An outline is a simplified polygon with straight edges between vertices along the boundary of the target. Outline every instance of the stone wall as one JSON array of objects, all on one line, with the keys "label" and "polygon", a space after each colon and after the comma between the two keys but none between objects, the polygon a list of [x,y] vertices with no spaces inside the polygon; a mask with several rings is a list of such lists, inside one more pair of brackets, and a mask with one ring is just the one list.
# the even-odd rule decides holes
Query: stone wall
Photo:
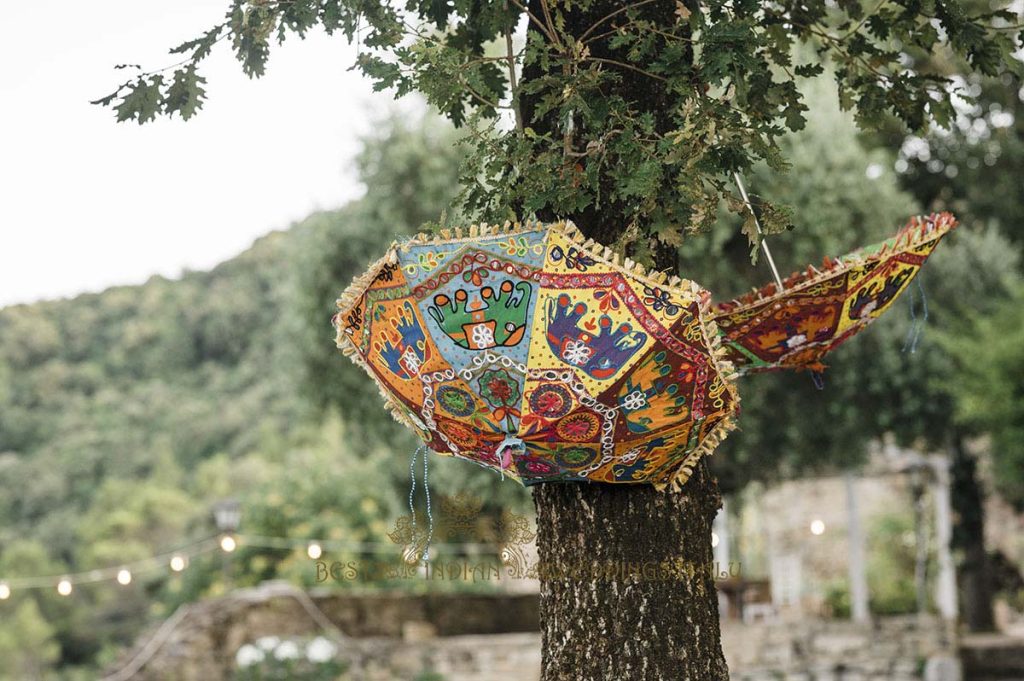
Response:
[{"label": "stone wall", "polygon": [[[359,594],[335,591],[305,593],[286,583],[268,583],[254,589],[239,590],[226,597],[186,605],[175,626],[164,631],[155,630],[142,634],[136,648],[125,655],[110,673],[127,668],[145,658],[145,664],[125,678],[158,681],[218,681],[231,678],[238,649],[264,637],[297,638],[328,634],[338,643],[340,657],[349,663],[351,681],[387,681],[411,679],[428,670],[443,674],[445,681],[481,681],[498,678],[513,681],[534,681],[539,677],[540,657],[538,602],[536,595],[411,594]],[[508,670],[508,675],[492,676],[487,670]]]},{"label": "stone wall", "polygon": [[[219,681],[231,678],[238,649],[263,637],[297,638],[327,635],[336,640],[340,656],[351,665],[346,681],[411,681],[428,671],[440,674],[444,681],[538,681],[540,673],[540,643],[537,595],[401,594],[357,594],[335,591],[306,594],[287,584],[269,583],[256,589],[240,590],[224,598],[188,605],[178,624],[154,638],[154,631],[140,637],[138,647],[119,662],[118,669],[148,655],[141,669],[124,678],[160,681]],[[944,631],[935,619],[885,618],[863,627],[849,622],[808,619],[747,625],[734,621],[723,621],[723,645],[733,678],[742,681],[778,680],[823,681],[909,681],[922,678],[929,659],[937,659],[943,651]]]},{"label": "stone wall", "polygon": [[939,659],[948,651],[944,629],[938,619],[908,616],[880,618],[870,624],[858,625],[848,621],[808,619],[750,625],[732,621],[723,622],[723,645],[733,679],[744,681],[787,679],[806,681],[909,681],[922,678],[929,659]]}]

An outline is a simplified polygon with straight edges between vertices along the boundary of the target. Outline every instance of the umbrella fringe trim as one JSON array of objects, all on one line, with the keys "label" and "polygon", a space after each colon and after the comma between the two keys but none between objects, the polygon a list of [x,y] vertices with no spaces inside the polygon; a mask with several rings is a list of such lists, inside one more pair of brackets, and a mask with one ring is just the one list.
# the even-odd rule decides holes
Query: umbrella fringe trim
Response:
[{"label": "umbrella fringe trim", "polygon": [[720,377],[731,398],[730,407],[721,421],[705,436],[704,440],[687,455],[665,482],[651,482],[660,491],[679,492],[686,481],[692,476],[694,468],[701,458],[711,454],[736,426],[735,418],[740,402],[736,381],[739,375],[732,362],[727,359],[728,353],[722,342],[714,314],[710,293],[695,282],[659,271],[650,271],[641,264],[625,257],[619,265],[618,254],[614,250],[584,236],[570,220],[547,225],[563,234],[579,247],[603,256],[604,264],[640,280],[664,287],[675,293],[695,299],[698,305],[698,319],[705,337],[712,366]]},{"label": "umbrella fringe trim", "polygon": [[736,383],[739,374],[731,361],[727,359],[728,352],[722,342],[717,323],[711,317],[713,313],[710,296],[705,296],[699,305],[699,319],[709,346],[711,361],[731,398],[730,408],[722,420],[706,435],[704,439],[683,461],[675,470],[667,482],[655,483],[656,488],[663,491],[681,492],[683,484],[691,477],[697,464],[703,457],[711,455],[733,430],[737,428],[736,416],[740,406],[740,397]]},{"label": "umbrella fringe trim", "polygon": [[529,220],[522,222],[506,222],[501,225],[473,224],[466,228],[459,227],[442,229],[435,235],[420,233],[402,242],[394,240],[384,255],[353,280],[337,300],[338,311],[332,319],[337,347],[374,380],[389,412],[395,420],[420,434],[422,428],[410,419],[407,408],[399,403],[384,389],[350,337],[342,331],[340,319],[351,311],[385,266],[398,262],[398,251],[406,252],[414,246],[477,240],[484,237],[516,234],[548,229],[562,235],[608,266],[643,282],[666,288],[670,291],[697,302],[699,323],[705,335],[711,363],[731,398],[730,407],[722,419],[672,473],[667,482],[650,482],[659,490],[679,491],[692,474],[694,467],[701,458],[711,454],[736,426],[735,419],[740,400],[736,384],[738,373],[728,358],[715,321],[710,293],[695,282],[660,271],[653,271],[584,235],[572,221],[559,221],[551,223]]},{"label": "umbrella fringe trim", "polygon": [[393,396],[385,390],[369,365],[359,352],[357,347],[350,337],[343,332],[340,323],[341,317],[351,311],[365,291],[369,288],[382,268],[397,261],[396,248],[399,242],[393,242],[383,257],[374,262],[363,274],[355,277],[336,302],[339,312],[331,319],[335,330],[335,343],[342,353],[368,374],[373,381],[385,403],[385,408],[396,421],[418,433],[422,431],[408,416],[404,405],[397,404]]},{"label": "umbrella fringe trim", "polygon": [[773,282],[726,302],[713,304],[713,318],[757,306],[778,296],[811,287],[829,277],[876,260],[880,260],[897,250],[917,247],[935,238],[942,238],[960,224],[949,211],[922,216],[914,216],[897,232],[890,245],[889,240],[854,251],[846,255],[834,258],[826,256],[820,269],[810,264],[805,271],[796,271],[783,280],[784,290],[779,292]]}]

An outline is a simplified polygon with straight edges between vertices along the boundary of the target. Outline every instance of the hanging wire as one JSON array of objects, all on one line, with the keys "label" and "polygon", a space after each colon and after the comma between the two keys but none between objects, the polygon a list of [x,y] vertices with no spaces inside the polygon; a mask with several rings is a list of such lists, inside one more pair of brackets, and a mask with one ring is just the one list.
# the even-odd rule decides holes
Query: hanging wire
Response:
[{"label": "hanging wire", "polygon": [[917,317],[914,304],[914,295],[912,290],[909,295],[912,324],[904,344],[902,351],[911,354],[915,353],[924,327],[928,319],[928,309],[926,295],[922,286],[920,274],[915,279],[922,307],[922,313],[920,318]]},{"label": "hanging wire", "polygon": [[737,186],[744,201],[753,218],[757,234],[761,237],[760,244],[774,277],[780,294],[784,289],[784,285],[775,263],[766,239],[764,238],[762,229],[759,220],[738,172],[734,172],[733,176]]},{"label": "hanging wire", "polygon": [[810,373],[812,382],[817,390],[823,390],[825,386],[824,377],[824,373],[821,371],[811,371]]},{"label": "hanging wire", "polygon": [[[62,581],[68,581],[73,587],[110,582],[115,582],[119,571],[127,570],[135,577],[167,572],[178,573],[186,569],[195,559],[218,550],[220,535],[181,546],[175,550],[162,552],[146,558],[97,569],[79,572],[27,577],[10,577],[0,574],[0,587],[6,587],[7,598],[20,590],[53,589]],[[288,551],[307,548],[312,543],[318,544],[325,551],[368,553],[387,555],[394,553],[396,545],[393,541],[355,541],[300,537],[279,537],[244,534],[233,535],[240,548],[261,548]],[[479,553],[500,550],[503,545],[493,542],[442,542],[435,545],[431,542],[432,547]],[[179,558],[184,561],[180,569],[170,566],[173,558]],[[0,614],[5,602],[4,596],[0,594]]]},{"label": "hanging wire", "polygon": [[917,326],[917,319],[914,301],[915,296],[913,290],[908,291],[908,299],[911,322],[904,344],[901,351],[905,353],[908,352],[914,338]]}]

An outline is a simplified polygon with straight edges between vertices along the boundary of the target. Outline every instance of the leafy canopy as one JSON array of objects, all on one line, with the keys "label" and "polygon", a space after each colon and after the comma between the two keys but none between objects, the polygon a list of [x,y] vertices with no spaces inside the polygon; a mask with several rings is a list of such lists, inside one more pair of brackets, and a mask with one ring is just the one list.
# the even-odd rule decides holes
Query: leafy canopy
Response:
[{"label": "leafy canopy", "polygon": [[959,366],[962,378],[956,404],[960,417],[969,424],[988,433],[990,437],[994,479],[996,488],[1006,499],[1020,508],[1024,508],[1024,287],[1018,281],[1010,296],[1002,299],[990,316],[973,318],[975,332],[971,334],[950,335],[944,339]]},{"label": "leafy canopy", "polygon": [[[913,131],[952,120],[954,84],[936,65],[955,58],[986,76],[1022,68],[1012,55],[1023,38],[1018,16],[1004,9],[969,12],[956,1],[893,2],[708,0],[642,0],[625,4],[596,0],[408,0],[395,3],[376,0],[233,0],[222,22],[170,51],[183,59],[177,66],[135,75],[96,103],[114,108],[118,120],[145,123],[161,115],[193,117],[207,97],[199,66],[219,42],[229,43],[246,74],[257,78],[265,72],[273,45],[320,28],[359,44],[356,66],[381,90],[391,89],[397,97],[417,91],[456,124],[470,128],[469,152],[462,174],[461,204],[467,213],[490,221],[537,213],[571,215],[612,202],[636,235],[676,247],[684,231],[703,231],[713,223],[721,200],[741,214],[745,206],[732,192],[731,175],[763,160],[777,170],[786,165],[776,140],[785,131],[803,128],[807,108],[796,79],[821,75],[824,63],[832,63],[841,104],[868,127],[893,116]],[[788,213],[764,203],[761,217],[769,234],[788,226]],[[810,62],[800,63],[792,57],[798,46],[809,46]],[[632,82],[641,83],[645,96],[630,95]]]}]

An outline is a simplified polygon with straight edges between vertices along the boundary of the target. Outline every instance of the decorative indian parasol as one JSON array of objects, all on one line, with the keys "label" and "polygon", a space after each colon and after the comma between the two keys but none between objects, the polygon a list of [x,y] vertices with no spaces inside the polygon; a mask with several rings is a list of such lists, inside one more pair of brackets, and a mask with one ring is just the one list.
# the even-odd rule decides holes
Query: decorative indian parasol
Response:
[{"label": "decorative indian parasol", "polygon": [[732,301],[714,306],[712,317],[718,324],[727,357],[741,374],[782,369],[824,370],[822,358],[879,317],[910,284],[943,236],[958,224],[949,212],[911,219],[894,237],[835,259],[826,258],[821,269],[810,266],[806,271],[794,274],[783,282],[783,289],[772,283]]},{"label": "decorative indian parasol", "polygon": [[717,328],[710,318],[708,293],[692,282],[652,272],[583,237],[571,223],[530,224],[442,231],[438,240],[422,235],[393,247],[342,295],[334,321],[338,346],[374,378],[395,418],[416,430],[426,446],[438,453],[468,459],[528,484],[572,480],[681,486],[700,457],[714,449],[730,428],[738,403],[729,362],[724,359]]},{"label": "decorative indian parasol", "polygon": [[679,489],[701,456],[712,451],[731,428],[739,399],[732,381],[738,373],[787,368],[822,369],[821,358],[877,318],[910,283],[941,238],[957,224],[945,213],[911,220],[894,238],[841,257],[712,309],[708,292],[692,282],[652,272],[585,237],[570,223],[474,226],[397,243],[341,296],[334,320],[338,346],[374,378],[395,418],[415,430],[427,448],[497,470],[527,485],[543,482],[585,480],[610,483],[647,483]]}]

